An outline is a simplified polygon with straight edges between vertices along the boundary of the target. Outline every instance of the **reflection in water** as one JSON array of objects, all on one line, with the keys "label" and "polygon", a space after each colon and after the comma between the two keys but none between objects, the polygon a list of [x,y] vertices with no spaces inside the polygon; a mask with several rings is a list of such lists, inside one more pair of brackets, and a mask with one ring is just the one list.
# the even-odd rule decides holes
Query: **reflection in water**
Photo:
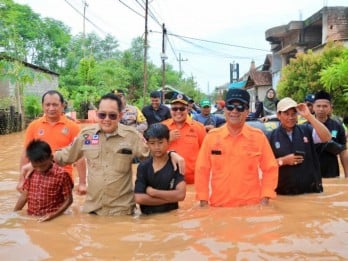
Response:
[{"label": "reflection in water", "polygon": [[164,214],[149,216],[103,217],[84,214],[80,211],[85,197],[74,194],[74,203],[64,215],[52,221],[44,223],[37,223],[35,218],[26,215],[25,209],[18,213],[11,212],[19,194],[15,190],[18,177],[18,165],[23,137],[23,133],[0,136],[0,260],[174,260],[250,260],[348,260],[348,179],[338,178],[324,180],[324,193],[289,197],[281,195],[267,207],[253,206],[237,208],[199,208],[194,199],[194,191],[192,186],[188,186],[187,198],[181,204],[179,210]]}]

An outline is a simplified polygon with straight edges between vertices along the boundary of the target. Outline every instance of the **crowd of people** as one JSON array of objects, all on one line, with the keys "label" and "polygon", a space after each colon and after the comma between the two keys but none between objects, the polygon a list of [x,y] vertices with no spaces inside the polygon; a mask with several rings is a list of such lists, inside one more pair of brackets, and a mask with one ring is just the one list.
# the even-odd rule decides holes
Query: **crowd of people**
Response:
[{"label": "crowd of people", "polygon": [[[142,214],[149,214],[166,212],[179,208],[178,202],[185,199],[187,184],[193,184],[200,207],[231,207],[255,204],[267,205],[277,194],[292,195],[307,193],[319,193],[323,191],[322,178],[339,176],[339,156],[345,177],[348,177],[348,159],[345,130],[342,124],[332,117],[333,109],[330,95],[323,90],[306,96],[305,102],[299,103],[288,97],[278,100],[274,89],[268,89],[265,100],[257,105],[263,111],[257,117],[277,117],[280,125],[266,134],[262,131],[247,124],[247,119],[250,114],[250,95],[245,89],[229,89],[224,100],[216,101],[217,110],[211,114],[212,103],[207,99],[201,100],[199,111],[194,112],[193,101],[178,92],[173,96],[169,107],[161,104],[162,92],[150,92],[150,104],[141,109],[126,102],[126,93],[122,90],[114,90],[102,96],[97,105],[96,123],[80,129],[79,125],[64,116],[64,97],[57,91],[48,91],[42,97],[43,116],[31,123],[26,131],[23,154],[20,159],[20,174],[17,190],[21,193],[14,210],[20,210],[28,203],[28,214],[38,216],[40,221],[50,220],[62,214],[72,204],[74,180],[72,166],[76,167],[79,177],[77,193],[86,195],[82,211],[89,214],[102,215],[133,215],[138,205]],[[138,163],[135,185],[132,180],[132,166],[136,158]]]}]

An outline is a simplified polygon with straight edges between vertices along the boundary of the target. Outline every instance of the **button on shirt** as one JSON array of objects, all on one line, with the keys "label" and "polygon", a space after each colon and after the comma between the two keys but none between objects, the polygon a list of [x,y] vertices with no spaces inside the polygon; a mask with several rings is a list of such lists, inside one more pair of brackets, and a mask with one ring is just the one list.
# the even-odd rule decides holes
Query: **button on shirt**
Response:
[{"label": "button on shirt", "polygon": [[87,158],[88,178],[88,185],[86,199],[83,209],[86,213],[94,212],[100,215],[115,215],[132,214],[135,206],[135,202],[132,187],[132,171],[131,166],[133,157],[144,157],[148,156],[148,148],[140,134],[132,127],[118,124],[118,129],[113,133],[107,135],[101,131],[98,125],[88,127],[82,130],[78,137],[71,146],[62,150],[57,152],[55,156],[60,164],[70,163],[75,161],[83,156]]},{"label": "button on shirt", "polygon": [[[197,159],[195,174],[195,188],[198,200],[210,201],[210,206],[223,207],[229,207],[253,204],[258,204],[263,197],[276,198],[275,189],[277,185],[278,175],[278,165],[268,141],[262,131],[245,124],[241,132],[235,136],[230,135],[226,125],[219,128],[213,129],[207,134],[204,140]],[[263,172],[259,177],[259,170]],[[211,192],[209,189],[211,181]]]}]

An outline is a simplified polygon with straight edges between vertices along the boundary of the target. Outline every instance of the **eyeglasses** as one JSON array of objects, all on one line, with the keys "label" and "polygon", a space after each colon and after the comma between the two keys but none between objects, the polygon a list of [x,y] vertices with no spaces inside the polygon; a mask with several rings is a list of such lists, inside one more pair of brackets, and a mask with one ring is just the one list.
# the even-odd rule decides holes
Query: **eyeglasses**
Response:
[{"label": "eyeglasses", "polygon": [[107,115],[109,119],[112,120],[116,120],[118,118],[118,114],[116,113],[112,113],[98,112],[97,115],[98,118],[104,120],[102,119],[106,119]]},{"label": "eyeglasses", "polygon": [[171,110],[175,112],[179,110],[180,111],[182,112],[186,110],[186,107],[171,107]]},{"label": "eyeglasses", "polygon": [[244,105],[240,104],[229,104],[227,105],[226,106],[227,110],[232,111],[235,109],[237,109],[238,112],[244,112],[246,108]]}]

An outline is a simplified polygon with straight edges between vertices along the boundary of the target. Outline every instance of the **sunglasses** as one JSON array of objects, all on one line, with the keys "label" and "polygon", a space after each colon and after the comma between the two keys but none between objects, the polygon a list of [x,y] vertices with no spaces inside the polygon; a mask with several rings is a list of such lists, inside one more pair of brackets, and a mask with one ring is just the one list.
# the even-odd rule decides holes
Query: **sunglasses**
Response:
[{"label": "sunglasses", "polygon": [[116,120],[118,118],[118,114],[116,113],[112,113],[98,112],[97,115],[98,118],[104,120],[102,119],[106,119],[107,115],[109,119],[112,120]]},{"label": "sunglasses", "polygon": [[226,106],[227,110],[232,111],[235,109],[237,109],[238,112],[244,112],[246,108],[244,105],[240,104],[229,104],[227,105]]},{"label": "sunglasses", "polygon": [[171,107],[171,110],[175,112],[179,110],[180,111],[182,112],[186,110],[186,107]]}]

